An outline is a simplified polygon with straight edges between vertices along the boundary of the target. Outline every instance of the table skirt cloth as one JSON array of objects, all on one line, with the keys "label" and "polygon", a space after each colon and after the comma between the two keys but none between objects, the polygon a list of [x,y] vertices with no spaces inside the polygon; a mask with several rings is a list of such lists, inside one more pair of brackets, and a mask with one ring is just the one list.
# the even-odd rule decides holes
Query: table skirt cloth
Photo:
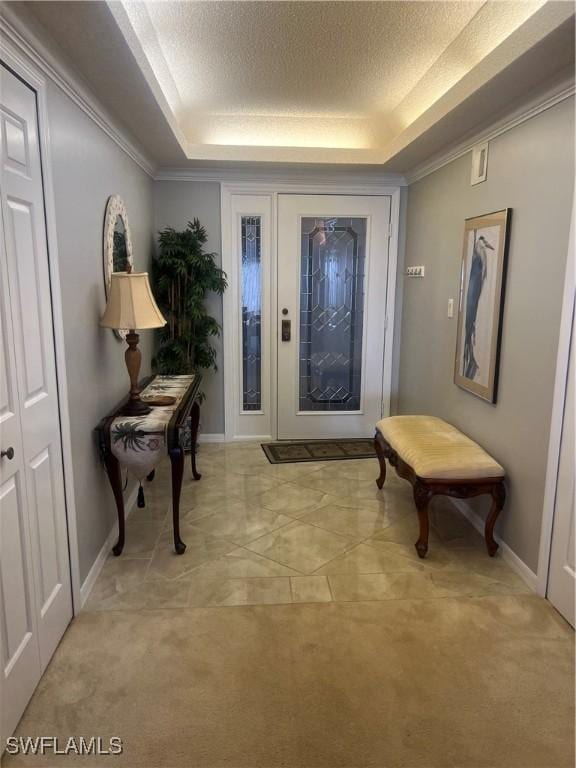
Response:
[{"label": "table skirt cloth", "polygon": [[173,396],[176,402],[168,406],[153,406],[149,414],[142,416],[117,416],[110,425],[110,443],[111,451],[121,464],[125,467],[140,481],[147,477],[168,453],[167,433],[169,424],[174,414],[196,377],[196,375],[173,375],[156,376],[140,395],[144,399],[153,396]]}]

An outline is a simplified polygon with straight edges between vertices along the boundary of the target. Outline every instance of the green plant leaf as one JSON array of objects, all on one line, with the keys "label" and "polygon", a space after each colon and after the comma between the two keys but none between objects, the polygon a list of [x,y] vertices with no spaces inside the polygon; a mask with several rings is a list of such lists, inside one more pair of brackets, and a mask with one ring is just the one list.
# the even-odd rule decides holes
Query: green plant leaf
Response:
[{"label": "green plant leaf", "polygon": [[152,363],[157,372],[169,375],[186,374],[201,369],[216,369],[217,354],[209,339],[220,335],[220,326],[216,319],[207,313],[205,303],[207,293],[211,292],[222,295],[228,286],[226,274],[216,265],[216,253],[207,253],[202,249],[207,240],[207,232],[195,217],[183,232],[168,226],[158,233],[158,250],[153,262],[151,272],[154,292],[157,302],[168,324],[156,334],[156,348]]}]

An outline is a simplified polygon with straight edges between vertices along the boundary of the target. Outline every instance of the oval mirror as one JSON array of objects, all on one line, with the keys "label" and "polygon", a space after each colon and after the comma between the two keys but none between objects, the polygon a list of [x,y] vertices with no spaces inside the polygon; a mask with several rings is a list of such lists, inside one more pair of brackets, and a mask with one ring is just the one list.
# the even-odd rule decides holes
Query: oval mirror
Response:
[{"label": "oval mirror", "polygon": [[[103,257],[105,290],[106,300],[108,295],[112,272],[124,272],[133,267],[132,245],[127,214],[123,200],[118,195],[109,197],[106,208],[104,230],[104,252]],[[125,339],[128,330],[115,331],[114,332],[119,339]]]}]

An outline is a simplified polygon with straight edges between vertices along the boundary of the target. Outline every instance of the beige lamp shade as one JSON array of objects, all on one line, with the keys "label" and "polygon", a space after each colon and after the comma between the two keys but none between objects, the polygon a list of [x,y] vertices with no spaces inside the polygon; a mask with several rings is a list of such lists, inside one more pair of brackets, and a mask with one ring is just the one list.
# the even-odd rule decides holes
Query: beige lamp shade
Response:
[{"label": "beige lamp shade", "polygon": [[148,273],[113,272],[111,276],[109,295],[105,311],[100,321],[100,325],[108,328],[136,330],[162,327],[167,323],[157,305],[152,293],[148,278]]}]

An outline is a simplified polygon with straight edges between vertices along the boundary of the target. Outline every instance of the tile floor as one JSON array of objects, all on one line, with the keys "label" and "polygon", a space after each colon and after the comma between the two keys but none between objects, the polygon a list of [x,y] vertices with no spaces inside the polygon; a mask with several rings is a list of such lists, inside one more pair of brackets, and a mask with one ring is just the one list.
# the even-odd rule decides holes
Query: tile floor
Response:
[{"label": "tile floor", "polygon": [[414,549],[418,525],[409,485],[390,470],[383,491],[378,491],[374,481],[378,471],[376,459],[276,465],[270,465],[258,443],[201,445],[198,460],[202,481],[193,482],[187,462],[181,501],[181,534],[188,547],[182,556],[175,556],[172,547],[169,468],[168,461],[158,468],[154,482],[145,484],[146,508],[133,510],[127,524],[127,543],[122,557],[109,557],[87,603],[86,611],[327,602],[503,595],[529,592],[524,583],[499,557],[488,558],[481,535],[446,501],[437,498],[431,510],[432,527],[428,557],[420,561]]}]

